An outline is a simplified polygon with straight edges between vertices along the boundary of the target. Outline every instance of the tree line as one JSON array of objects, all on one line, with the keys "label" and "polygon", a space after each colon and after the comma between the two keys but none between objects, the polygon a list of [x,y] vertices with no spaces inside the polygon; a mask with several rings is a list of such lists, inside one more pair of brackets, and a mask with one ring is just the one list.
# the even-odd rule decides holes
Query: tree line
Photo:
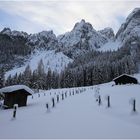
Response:
[{"label": "tree line", "polygon": [[39,61],[38,67],[36,70],[32,71],[29,65],[25,69],[24,73],[18,74],[20,75],[16,74],[12,78],[10,74],[9,76],[5,82],[5,86],[17,84],[23,84],[36,89],[44,89],[59,88],[74,87],[87,86],[99,84],[107,82],[112,81],[112,79],[124,73],[129,74],[133,74],[137,72],[138,72],[138,68],[140,60],[139,53],[140,55],[140,45],[134,46],[136,47],[132,49],[130,45],[122,47],[116,51],[111,51],[103,52],[95,51],[91,51],[81,55],[76,58],[75,58],[74,62],[69,64],[67,68],[66,68],[60,73],[55,72],[50,69],[48,69],[47,73],[44,69],[44,65],[42,60]]}]

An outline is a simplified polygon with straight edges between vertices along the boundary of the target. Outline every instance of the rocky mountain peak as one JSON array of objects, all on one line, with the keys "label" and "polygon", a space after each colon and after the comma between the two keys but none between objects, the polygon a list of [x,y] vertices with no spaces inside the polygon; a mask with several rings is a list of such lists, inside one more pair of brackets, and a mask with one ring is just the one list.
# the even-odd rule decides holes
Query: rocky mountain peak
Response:
[{"label": "rocky mountain peak", "polygon": [[11,35],[11,29],[9,28],[4,28],[1,32],[1,34]]},{"label": "rocky mountain peak", "polygon": [[114,36],[115,37],[113,29],[109,27],[104,28],[103,30],[99,30],[98,32],[103,35],[103,36],[108,38],[108,40],[114,40]]},{"label": "rocky mountain peak", "polygon": [[136,8],[132,11],[131,15],[130,13],[125,22],[125,23],[122,24],[119,30],[116,35],[116,37],[117,39],[122,41],[123,43],[127,41],[128,40],[129,40],[140,37],[140,8]]},{"label": "rocky mountain peak", "polygon": [[48,31],[43,31],[36,34],[37,36],[48,37],[52,38],[56,38],[56,37],[52,30]]},{"label": "rocky mountain peak", "polygon": [[73,29],[73,30],[82,31],[89,32],[87,31],[93,30],[93,28],[91,24],[87,22],[83,19],[81,21],[76,23]]},{"label": "rocky mountain peak", "polygon": [[79,21],[81,22],[76,23],[72,31],[66,33],[62,35],[58,36],[58,41],[60,45],[61,43],[62,49],[65,51],[63,52],[67,52],[75,56],[85,51],[89,51],[91,50],[100,48],[102,45],[108,42],[108,39],[104,36],[97,32],[92,26],[92,25],[84,20]]},{"label": "rocky mountain peak", "polygon": [[39,49],[39,48],[50,49],[55,49],[58,44],[56,36],[53,32],[52,30],[50,31],[43,31],[38,33],[32,34],[29,36],[28,40],[28,44],[29,44]]},{"label": "rocky mountain peak", "polygon": [[28,38],[28,34],[26,32],[13,30],[13,31],[9,28],[4,28],[1,32],[1,34],[5,34],[11,37],[15,37],[18,36],[26,38]]},{"label": "rocky mountain peak", "polygon": [[140,18],[140,8],[136,8],[131,12],[133,13],[130,13],[126,20],[126,22],[128,22],[134,18],[136,18],[134,19]]}]

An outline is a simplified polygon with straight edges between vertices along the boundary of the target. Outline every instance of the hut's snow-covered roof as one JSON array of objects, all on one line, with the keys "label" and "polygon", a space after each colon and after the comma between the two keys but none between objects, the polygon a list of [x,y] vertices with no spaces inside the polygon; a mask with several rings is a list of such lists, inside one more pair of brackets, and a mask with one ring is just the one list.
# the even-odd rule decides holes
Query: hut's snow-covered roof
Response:
[{"label": "hut's snow-covered roof", "polygon": [[135,78],[136,80],[136,78],[130,75],[126,74],[123,74],[113,79],[113,81],[114,81],[119,78],[123,76],[127,76],[133,78]]},{"label": "hut's snow-covered roof", "polygon": [[32,90],[28,87],[24,85],[11,85],[13,86],[8,86],[0,89],[0,93],[4,93],[2,94],[8,93],[22,89],[26,90],[28,93],[33,94],[34,93],[33,90]]}]

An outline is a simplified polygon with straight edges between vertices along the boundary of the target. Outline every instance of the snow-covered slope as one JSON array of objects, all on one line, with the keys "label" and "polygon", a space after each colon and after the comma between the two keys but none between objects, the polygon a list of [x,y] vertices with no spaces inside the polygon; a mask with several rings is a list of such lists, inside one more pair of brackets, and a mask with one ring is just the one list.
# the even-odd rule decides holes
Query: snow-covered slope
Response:
[{"label": "snow-covered slope", "polygon": [[[140,85],[122,85],[112,86],[112,83],[107,83],[99,86],[99,93],[101,96],[102,103],[100,107],[96,101],[95,88],[96,86],[83,88],[87,91],[78,94],[77,95],[75,91],[79,89],[83,90],[82,86],[81,88],[66,89],[61,89],[45,91],[40,91],[40,98],[37,93],[33,97],[28,97],[27,107],[18,108],[17,113],[16,119],[12,119],[13,109],[5,110],[0,110],[0,139],[26,139],[37,139],[35,138],[42,139],[56,139],[54,138],[61,139],[99,139],[97,138],[104,139],[140,139],[140,132],[139,134],[140,127],[140,95],[139,93],[140,89]],[[136,106],[137,112],[135,113],[132,112],[132,106],[131,101],[132,97],[136,99]],[[56,97],[58,94],[60,98],[59,103],[57,103],[53,109],[52,107],[52,98],[54,98],[56,103]],[[109,95],[110,97],[111,108],[107,108],[107,103],[106,96]],[[67,92],[67,97],[62,101],[62,93],[64,93]],[[46,107],[46,103],[48,103],[50,108],[48,111]],[[70,90],[73,94],[73,89],[75,95],[70,95]]]},{"label": "snow-covered slope", "polygon": [[111,42],[111,40],[109,41],[100,48],[97,50],[105,52],[106,51],[117,51],[119,47],[120,49],[121,45],[121,42],[117,40],[115,41],[112,40]]},{"label": "snow-covered slope", "polygon": [[32,71],[36,70],[40,61],[42,60],[44,65],[44,69],[47,74],[49,68],[50,69],[52,70],[50,71],[54,71],[60,73],[69,63],[73,61],[73,60],[69,58],[61,52],[57,52],[57,53],[54,51],[38,51],[38,50],[33,54],[32,54],[30,58],[22,67],[16,68],[16,67],[13,69],[9,71],[5,74],[5,78],[7,78],[9,75],[14,76],[16,73],[19,74],[24,72],[26,67],[29,65]]}]

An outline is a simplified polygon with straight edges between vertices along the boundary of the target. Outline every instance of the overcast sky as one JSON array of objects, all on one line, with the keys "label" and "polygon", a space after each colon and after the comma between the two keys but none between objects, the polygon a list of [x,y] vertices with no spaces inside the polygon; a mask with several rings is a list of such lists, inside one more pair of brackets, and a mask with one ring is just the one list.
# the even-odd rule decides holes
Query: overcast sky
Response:
[{"label": "overcast sky", "polygon": [[114,30],[116,32],[120,26],[125,20],[126,18],[133,9],[137,7],[140,7],[140,0],[135,1],[135,0],[128,1],[128,0],[93,0],[47,0],[41,1],[37,0],[31,1],[20,1],[22,0],[17,1],[13,0],[15,1],[0,1],[0,30],[1,30],[5,27],[9,27],[13,30],[21,30],[25,31],[29,33],[34,33],[39,32],[43,30],[53,30],[56,35],[65,33],[66,32],[71,30],[75,24],[75,23],[80,21],[81,19],[85,19],[86,21],[91,23],[93,25],[94,29],[98,30],[102,29],[106,27],[112,27]]}]

